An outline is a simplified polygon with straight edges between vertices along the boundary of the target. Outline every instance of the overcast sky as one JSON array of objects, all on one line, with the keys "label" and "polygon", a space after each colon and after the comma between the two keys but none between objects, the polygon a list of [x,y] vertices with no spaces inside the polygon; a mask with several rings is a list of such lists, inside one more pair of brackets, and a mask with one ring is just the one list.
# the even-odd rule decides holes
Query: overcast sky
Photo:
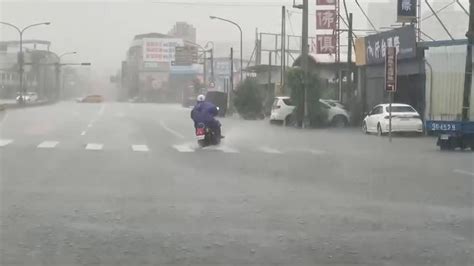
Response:
[{"label": "overcast sky", "polygon": [[[75,50],[79,55],[69,58],[78,61],[89,61],[93,63],[95,70],[102,72],[113,72],[118,69],[133,36],[137,34],[151,32],[167,33],[176,21],[185,21],[197,27],[198,42],[202,44],[209,40],[216,42],[216,45],[232,45],[238,50],[238,32],[229,24],[208,19],[210,15],[221,16],[235,21],[241,24],[244,34],[244,52],[248,57],[253,48],[253,44],[255,36],[255,28],[268,32],[279,32],[281,25],[281,5],[286,5],[292,12],[291,19],[287,24],[287,33],[301,34],[301,19],[300,10],[291,9],[293,0],[141,0],[118,1],[66,0],[59,1],[37,0],[22,1],[0,0],[0,20],[20,26],[24,26],[37,22],[50,21],[52,25],[33,28],[25,33],[25,39],[40,39],[52,41],[52,51],[59,53]],[[366,22],[353,0],[347,0],[349,11],[354,12],[355,26],[366,28]],[[7,26],[0,26],[0,40],[11,40],[18,39],[18,34]],[[314,35],[314,16],[310,17],[310,35]],[[380,0],[358,0],[365,7],[367,2],[385,2]],[[310,13],[314,13],[315,7],[315,0],[310,0]],[[176,2],[173,4],[166,4],[162,2]],[[469,0],[462,1],[467,5]]]}]

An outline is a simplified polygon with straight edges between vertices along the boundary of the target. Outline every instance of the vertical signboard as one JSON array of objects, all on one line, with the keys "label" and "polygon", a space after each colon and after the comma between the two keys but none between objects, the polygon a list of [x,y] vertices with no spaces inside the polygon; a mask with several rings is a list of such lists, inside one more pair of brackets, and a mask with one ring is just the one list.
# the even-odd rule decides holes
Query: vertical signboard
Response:
[{"label": "vertical signboard", "polygon": [[316,53],[319,54],[335,54],[336,50],[336,39],[334,35],[329,35],[325,34],[321,35],[317,34],[316,37]]},{"label": "vertical signboard", "polygon": [[316,0],[316,5],[334,5],[336,4],[336,0]]},{"label": "vertical signboard", "polygon": [[318,9],[321,7],[321,10],[316,10],[316,38],[314,43],[312,43],[312,47],[317,54],[336,54],[336,61],[338,57],[336,53],[338,48],[338,37],[337,32],[339,20],[336,6],[337,2],[336,0],[316,0],[316,5]]},{"label": "vertical signboard", "polygon": [[316,13],[316,27],[318,30],[322,30],[326,29],[331,30],[335,30],[337,16],[336,14],[336,10],[317,10]]},{"label": "vertical signboard", "polygon": [[397,55],[396,48],[394,47],[387,47],[386,49],[385,66],[385,90],[388,92],[395,92],[397,88]]},{"label": "vertical signboard", "polygon": [[397,22],[411,22],[416,19],[417,11],[417,0],[397,0]]}]

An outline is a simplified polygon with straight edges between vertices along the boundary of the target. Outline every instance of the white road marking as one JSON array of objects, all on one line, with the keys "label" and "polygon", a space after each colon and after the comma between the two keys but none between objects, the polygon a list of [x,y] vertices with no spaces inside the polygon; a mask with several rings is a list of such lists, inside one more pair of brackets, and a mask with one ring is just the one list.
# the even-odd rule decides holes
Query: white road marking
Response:
[{"label": "white road marking", "polygon": [[230,147],[224,145],[221,145],[217,146],[210,146],[205,148],[205,149],[221,151],[225,153],[239,153],[239,151]]},{"label": "white road marking", "polygon": [[193,152],[196,150],[192,148],[191,149],[190,145],[189,145],[183,144],[185,145],[173,145],[174,148],[180,152],[184,152],[186,153]]},{"label": "white road marking", "polygon": [[138,152],[148,152],[149,150],[150,149],[146,146],[148,145],[132,145],[132,150]]},{"label": "white road marking", "polygon": [[456,173],[466,175],[473,176],[474,178],[474,172],[471,172],[460,169],[454,169],[453,172]]},{"label": "white road marking", "polygon": [[273,154],[282,154],[282,152],[276,149],[268,147],[260,147],[259,150],[266,153]]},{"label": "white road marking", "polygon": [[91,143],[87,144],[85,149],[88,150],[102,150],[103,148],[103,144],[94,143]]},{"label": "white road marking", "polygon": [[13,142],[13,140],[9,139],[0,139],[0,147],[3,147]]},{"label": "white road marking", "polygon": [[39,148],[55,148],[58,144],[60,142],[56,141],[44,141],[37,146]]},{"label": "white road marking", "polygon": [[326,154],[326,151],[322,150],[315,150],[311,149],[306,151],[308,151],[308,152],[314,155],[321,155]]},{"label": "white road marking", "polygon": [[175,136],[179,138],[184,139],[185,137],[180,133],[170,128],[162,121],[160,121],[160,125],[166,130]]},{"label": "white road marking", "polygon": [[86,131],[82,131],[81,134],[81,136],[84,136],[86,133]]},{"label": "white road marking", "polygon": [[93,126],[92,122],[91,124],[90,122],[87,127],[90,128]]},{"label": "white road marking", "polygon": [[103,115],[103,114],[105,110],[105,103],[104,106],[103,104],[98,112],[98,115]]}]

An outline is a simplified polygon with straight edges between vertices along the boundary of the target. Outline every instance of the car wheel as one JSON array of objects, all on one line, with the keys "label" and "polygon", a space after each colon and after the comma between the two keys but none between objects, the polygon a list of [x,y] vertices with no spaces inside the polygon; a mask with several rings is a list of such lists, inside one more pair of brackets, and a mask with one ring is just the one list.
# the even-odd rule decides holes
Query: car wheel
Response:
[{"label": "car wheel", "polygon": [[293,126],[294,124],[294,120],[292,115],[288,115],[285,119],[285,126]]},{"label": "car wheel", "polygon": [[365,134],[366,134],[370,133],[368,132],[366,122],[363,122],[362,128],[362,132]]},{"label": "car wheel", "polygon": [[380,124],[378,124],[377,127],[377,134],[378,136],[382,136],[383,134],[382,128]]},{"label": "car wheel", "polygon": [[332,125],[337,128],[341,128],[346,127],[348,123],[347,124],[347,120],[344,116],[340,115],[336,115],[332,120]]}]

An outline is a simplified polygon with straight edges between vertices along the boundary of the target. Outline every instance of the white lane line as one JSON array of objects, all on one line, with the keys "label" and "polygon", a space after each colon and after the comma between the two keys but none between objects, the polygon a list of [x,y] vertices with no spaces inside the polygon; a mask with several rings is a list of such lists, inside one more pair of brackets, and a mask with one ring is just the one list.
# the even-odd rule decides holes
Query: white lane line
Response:
[{"label": "white lane line", "polygon": [[89,123],[87,127],[90,128],[94,125],[91,123],[90,124]]},{"label": "white lane line", "polygon": [[148,145],[132,145],[132,150],[136,152],[148,152],[149,150],[150,149],[146,146]]},{"label": "white lane line", "polygon": [[474,178],[474,172],[471,172],[460,169],[454,169],[453,172],[456,173],[466,175],[473,176]]},{"label": "white lane line", "polygon": [[87,150],[102,150],[103,148],[103,144],[93,143],[88,143],[85,148]]},{"label": "white lane line", "polygon": [[185,137],[180,133],[170,128],[162,121],[160,121],[160,125],[166,130],[175,136],[179,138],[184,139]]},{"label": "white lane line", "polygon": [[186,153],[193,152],[196,150],[192,148],[188,145],[173,145],[173,149],[174,148],[180,152],[184,152]]},{"label": "white lane line", "polygon": [[86,133],[86,131],[82,131],[81,134],[81,136],[84,136]]},{"label": "white lane line", "polygon": [[276,149],[268,147],[260,147],[259,150],[265,153],[274,154],[282,154],[282,152]]},{"label": "white lane line", "polygon": [[0,139],[0,147],[2,147],[6,146],[14,141],[10,139]]},{"label": "white lane line", "polygon": [[58,144],[60,142],[56,141],[44,141],[37,146],[39,148],[55,148]]}]

